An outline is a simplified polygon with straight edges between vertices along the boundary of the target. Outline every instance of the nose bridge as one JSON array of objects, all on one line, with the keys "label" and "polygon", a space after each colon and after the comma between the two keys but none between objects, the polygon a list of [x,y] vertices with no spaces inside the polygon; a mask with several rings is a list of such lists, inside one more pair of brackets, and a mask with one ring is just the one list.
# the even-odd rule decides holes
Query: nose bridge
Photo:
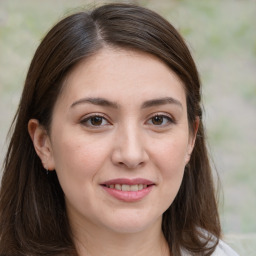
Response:
[{"label": "nose bridge", "polygon": [[127,124],[119,127],[116,138],[115,147],[113,154],[113,159],[116,164],[120,165],[124,165],[129,168],[135,168],[140,165],[146,162],[147,157],[142,130],[134,119]]}]

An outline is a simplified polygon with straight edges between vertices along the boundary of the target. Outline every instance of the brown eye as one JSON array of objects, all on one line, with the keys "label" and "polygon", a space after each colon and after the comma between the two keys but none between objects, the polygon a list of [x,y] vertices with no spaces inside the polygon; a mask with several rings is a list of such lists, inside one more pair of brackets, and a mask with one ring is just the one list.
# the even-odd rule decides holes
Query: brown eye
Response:
[{"label": "brown eye", "polygon": [[91,125],[96,126],[100,126],[102,124],[103,120],[103,118],[98,116],[93,116],[95,117],[90,118],[90,121]]},{"label": "brown eye", "polygon": [[161,125],[163,122],[163,116],[154,116],[152,119],[152,124],[157,125]]},{"label": "brown eye", "polygon": [[168,124],[172,124],[175,123],[173,119],[169,116],[165,115],[156,115],[152,117],[148,120],[148,122],[147,123],[154,126],[164,127],[170,125]]},{"label": "brown eye", "polygon": [[102,127],[108,125],[109,123],[106,118],[102,117],[104,116],[93,115],[95,116],[91,116],[84,118],[86,119],[81,120],[81,124],[85,126],[93,128],[94,127]]}]

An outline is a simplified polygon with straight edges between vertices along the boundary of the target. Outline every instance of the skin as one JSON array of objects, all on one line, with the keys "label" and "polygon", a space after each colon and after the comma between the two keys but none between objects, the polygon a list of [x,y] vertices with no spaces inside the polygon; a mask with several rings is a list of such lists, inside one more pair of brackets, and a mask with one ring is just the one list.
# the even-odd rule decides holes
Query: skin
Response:
[{"label": "skin", "polygon": [[[45,168],[49,170],[56,170],[61,186],[64,192],[68,216],[74,236],[74,240],[80,255],[114,255],[144,255],[169,255],[166,243],[161,230],[162,214],[172,203],[179,189],[183,177],[185,165],[188,163],[194,144],[198,121],[194,125],[194,132],[189,131],[187,116],[186,98],[183,84],[177,76],[165,64],[155,57],[146,53],[128,50],[104,48],[94,56],[88,58],[79,64],[65,80],[61,94],[58,98],[54,108],[50,134],[47,133],[37,120],[31,119],[28,125],[28,129],[36,150]],[[119,178],[142,178],[151,180],[154,184],[149,194],[136,202],[125,202],[112,196],[104,190],[101,184],[109,180]],[[103,100],[88,102],[88,98],[99,98],[109,101],[110,105],[102,104]],[[96,115],[101,117],[97,119],[89,119]],[[159,98],[163,100],[156,103]]]}]

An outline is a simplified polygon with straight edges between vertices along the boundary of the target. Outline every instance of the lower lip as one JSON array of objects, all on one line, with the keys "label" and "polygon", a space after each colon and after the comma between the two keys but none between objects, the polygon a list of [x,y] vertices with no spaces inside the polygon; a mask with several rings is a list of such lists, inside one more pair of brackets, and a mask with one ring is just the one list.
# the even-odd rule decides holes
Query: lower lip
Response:
[{"label": "lower lip", "polygon": [[107,186],[102,186],[105,191],[115,198],[122,201],[129,202],[133,202],[141,200],[147,196],[151,191],[153,189],[153,185],[148,186],[148,187],[138,191],[124,191],[111,188],[105,187]]}]

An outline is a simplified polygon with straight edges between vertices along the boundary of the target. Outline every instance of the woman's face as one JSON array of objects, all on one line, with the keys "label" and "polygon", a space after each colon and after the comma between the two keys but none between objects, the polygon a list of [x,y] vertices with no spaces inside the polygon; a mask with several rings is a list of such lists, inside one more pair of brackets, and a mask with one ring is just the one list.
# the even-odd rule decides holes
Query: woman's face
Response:
[{"label": "woman's face", "polygon": [[190,136],[187,117],[186,98],[182,82],[165,64],[149,54],[132,51],[105,48],[95,55],[79,64],[66,79],[63,90],[56,103],[53,114],[50,138],[48,138],[49,145],[49,156],[46,160],[49,169],[55,169],[65,196],[67,211],[72,225],[102,228],[106,230],[122,233],[136,232],[148,229],[156,225],[160,227],[162,214],[172,203],[179,189],[183,176],[185,166],[193,147],[194,139]]}]

